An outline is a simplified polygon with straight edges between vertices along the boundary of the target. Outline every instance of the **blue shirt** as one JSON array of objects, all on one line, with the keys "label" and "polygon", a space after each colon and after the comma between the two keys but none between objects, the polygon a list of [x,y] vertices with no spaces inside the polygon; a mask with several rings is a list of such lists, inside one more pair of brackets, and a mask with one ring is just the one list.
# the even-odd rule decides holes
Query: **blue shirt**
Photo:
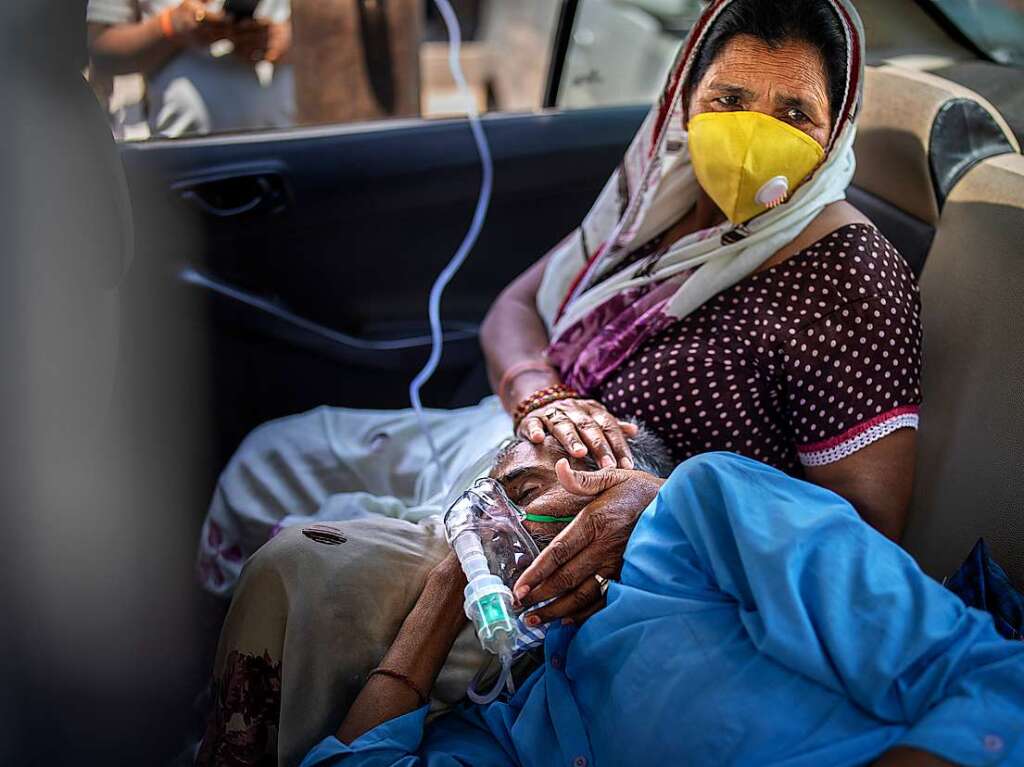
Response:
[{"label": "blue shirt", "polygon": [[1024,643],[1005,641],[995,632],[989,615],[969,608],[921,571],[905,552],[866,525],[841,497],[753,461],[729,454],[708,454],[681,464],[642,516],[629,542],[620,581],[610,586],[607,606],[578,630],[558,626],[545,641],[545,661],[511,700],[482,707],[466,705],[427,724],[425,708],[386,722],[348,745],[327,737],[306,756],[304,767],[375,765],[507,765],[577,767],[638,764],[837,766],[866,764],[896,745],[915,746],[963,765],[1024,764]]}]

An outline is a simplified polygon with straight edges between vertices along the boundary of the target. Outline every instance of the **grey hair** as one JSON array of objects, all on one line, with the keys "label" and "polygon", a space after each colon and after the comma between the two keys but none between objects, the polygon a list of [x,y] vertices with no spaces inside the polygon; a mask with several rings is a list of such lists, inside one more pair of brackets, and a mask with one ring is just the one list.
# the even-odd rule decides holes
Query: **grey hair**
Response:
[{"label": "grey hair", "polygon": [[[636,425],[639,430],[636,436],[628,441],[633,457],[636,469],[663,478],[669,477],[676,465],[666,444],[655,432],[641,422],[634,419],[624,419]],[[494,466],[502,463],[518,445],[528,441],[524,438],[515,438],[506,441],[500,448],[494,460]],[[598,470],[598,464],[589,452],[582,460],[588,470]]]},{"label": "grey hair", "polygon": [[637,469],[654,475],[661,478],[667,478],[675,468],[676,464],[668,447],[658,434],[641,422],[635,419],[625,419],[637,426],[639,430],[636,436],[628,441],[630,446]]}]

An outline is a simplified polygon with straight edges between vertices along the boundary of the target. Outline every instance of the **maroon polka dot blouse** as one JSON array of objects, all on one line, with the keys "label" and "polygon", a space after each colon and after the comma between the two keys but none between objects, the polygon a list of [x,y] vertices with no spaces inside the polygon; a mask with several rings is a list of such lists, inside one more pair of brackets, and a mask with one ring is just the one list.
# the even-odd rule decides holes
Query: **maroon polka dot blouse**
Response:
[{"label": "maroon polka dot blouse", "polygon": [[782,263],[751,276],[708,301],[701,308],[650,339],[594,393],[616,415],[637,417],[664,438],[677,462],[707,451],[733,451],[795,474],[802,474],[802,466],[825,465],[842,459],[900,428],[917,428],[920,400],[921,338],[919,293],[912,272],[892,245],[872,225],[852,224],[841,228]]}]

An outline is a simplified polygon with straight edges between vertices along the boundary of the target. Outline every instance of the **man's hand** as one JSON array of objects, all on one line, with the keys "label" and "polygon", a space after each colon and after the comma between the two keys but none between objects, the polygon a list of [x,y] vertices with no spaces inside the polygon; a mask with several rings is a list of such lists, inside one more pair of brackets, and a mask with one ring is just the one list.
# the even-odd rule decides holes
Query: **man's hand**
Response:
[{"label": "man's hand", "polygon": [[634,465],[627,439],[636,436],[638,429],[634,424],[619,421],[600,403],[594,400],[576,399],[565,399],[537,409],[523,418],[518,430],[518,435],[536,444],[541,443],[547,433],[554,436],[573,457],[581,458],[589,452],[601,469],[619,467],[632,470]]},{"label": "man's hand", "polygon": [[255,63],[263,60],[273,63],[279,62],[287,53],[291,45],[292,32],[290,22],[277,23],[258,19],[246,19],[231,27],[228,37],[234,45],[234,54],[248,62]]},{"label": "man's hand", "polygon": [[198,47],[209,46],[214,42],[227,36],[230,25],[222,12],[208,9],[206,3],[199,0],[183,0],[180,4],[169,11],[171,26],[174,32],[173,39],[183,45]]},{"label": "man's hand", "polygon": [[580,624],[604,605],[604,590],[596,575],[609,580],[619,576],[628,539],[641,513],[654,498],[664,481],[647,473],[633,470],[609,469],[593,472],[574,471],[565,458],[556,463],[556,473],[562,486],[572,494],[595,497],[559,535],[555,537],[520,577],[514,588],[514,595],[521,604],[528,606],[554,598],[552,602],[529,614],[526,619],[527,625],[536,625],[558,619]]}]

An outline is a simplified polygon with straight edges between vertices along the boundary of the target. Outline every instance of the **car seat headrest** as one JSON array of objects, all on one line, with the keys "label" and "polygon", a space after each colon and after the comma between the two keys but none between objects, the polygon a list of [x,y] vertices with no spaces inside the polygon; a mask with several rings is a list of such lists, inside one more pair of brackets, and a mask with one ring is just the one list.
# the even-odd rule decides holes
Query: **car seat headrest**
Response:
[{"label": "car seat headrest", "polygon": [[887,65],[867,68],[864,105],[859,121],[856,149],[858,166],[854,184],[922,221],[935,225],[952,186],[971,168],[988,157],[1021,150],[1005,120],[989,102],[971,90],[928,73]]}]

